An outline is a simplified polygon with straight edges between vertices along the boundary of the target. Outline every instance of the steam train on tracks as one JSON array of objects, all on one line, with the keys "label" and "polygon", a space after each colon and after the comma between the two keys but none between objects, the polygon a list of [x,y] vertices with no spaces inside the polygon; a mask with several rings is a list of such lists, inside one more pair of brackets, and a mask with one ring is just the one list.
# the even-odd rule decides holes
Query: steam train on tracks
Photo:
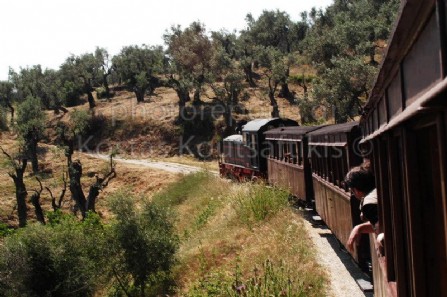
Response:
[{"label": "steam train on tracks", "polygon": [[289,189],[291,193],[304,203],[314,205],[315,209],[342,244],[345,244],[352,228],[360,222],[358,201],[352,197],[342,180],[349,169],[361,163],[364,156],[368,158],[376,178],[376,187],[378,192],[379,226],[378,234],[383,234],[382,248],[378,248],[376,234],[369,234],[350,255],[362,267],[371,261],[375,296],[399,297],[406,296],[447,296],[447,55],[447,0],[406,0],[401,3],[398,19],[392,32],[386,52],[360,121],[334,125],[312,126],[298,126],[295,121],[279,119],[266,119],[249,122],[242,128],[242,134],[228,137],[223,141],[220,171],[222,175],[238,179],[266,178],[269,183]]}]

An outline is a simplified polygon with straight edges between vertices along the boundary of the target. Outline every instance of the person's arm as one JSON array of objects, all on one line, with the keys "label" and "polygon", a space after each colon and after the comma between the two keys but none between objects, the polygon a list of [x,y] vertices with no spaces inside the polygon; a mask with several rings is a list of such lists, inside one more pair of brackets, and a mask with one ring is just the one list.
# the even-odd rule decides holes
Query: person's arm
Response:
[{"label": "person's arm", "polygon": [[361,234],[374,233],[374,229],[373,225],[369,222],[366,222],[355,226],[352,230],[348,240],[347,245],[349,250],[353,251],[354,247],[354,242],[355,244],[358,240]]}]

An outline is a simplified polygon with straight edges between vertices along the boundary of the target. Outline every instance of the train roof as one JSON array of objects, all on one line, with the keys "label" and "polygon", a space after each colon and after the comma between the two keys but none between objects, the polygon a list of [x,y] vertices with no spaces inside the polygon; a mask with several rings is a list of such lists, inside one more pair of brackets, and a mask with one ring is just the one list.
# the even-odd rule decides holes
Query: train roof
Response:
[{"label": "train roof", "polygon": [[312,132],[308,133],[309,145],[317,145],[340,146],[345,146],[348,142],[349,136],[354,133],[354,137],[360,134],[359,127],[359,123],[355,121],[356,122],[351,122],[340,124],[329,125],[321,128]]},{"label": "train roof", "polygon": [[350,122],[339,124],[329,125],[322,127],[322,128],[315,131],[309,133],[309,135],[314,135],[312,136],[321,135],[330,135],[344,133],[349,133],[354,129],[358,129],[358,124],[360,124],[356,121],[354,122]]},{"label": "train roof", "polygon": [[242,135],[238,134],[233,134],[235,135],[231,135],[223,139],[223,141],[236,142],[242,142],[243,140],[243,139]]},{"label": "train roof", "polygon": [[250,121],[242,127],[242,132],[257,132],[262,130],[266,130],[268,127],[270,125],[274,127],[283,126],[296,126],[298,125],[296,121],[288,119],[274,118],[270,118],[266,119],[257,119]]},{"label": "train roof", "polygon": [[280,139],[284,140],[286,139],[297,140],[301,140],[308,133],[324,127],[326,125],[321,125],[319,126],[306,126],[284,127],[280,127],[264,132],[266,139],[271,140]]}]

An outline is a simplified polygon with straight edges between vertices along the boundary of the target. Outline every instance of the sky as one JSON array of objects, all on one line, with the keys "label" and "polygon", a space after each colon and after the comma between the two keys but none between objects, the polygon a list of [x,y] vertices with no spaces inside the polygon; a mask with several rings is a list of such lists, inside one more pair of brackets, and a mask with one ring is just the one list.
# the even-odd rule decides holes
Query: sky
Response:
[{"label": "sky", "polygon": [[202,0],[166,0],[162,1],[138,0],[0,0],[0,30],[1,34],[0,55],[0,80],[7,80],[9,66],[18,71],[22,68],[39,64],[44,68],[58,69],[65,59],[72,54],[77,55],[94,52],[97,46],[104,48],[113,56],[119,52],[123,46],[136,45],[163,45],[162,35],[173,25],[181,25],[183,29],[196,20],[204,23],[207,31],[218,31],[222,29],[230,31],[243,29],[246,25],[245,16],[250,12],[256,20],[263,10],[278,10],[287,12],[293,21],[299,21],[301,11],[309,11],[312,7],[325,8],[334,0],[227,0],[222,1]]}]

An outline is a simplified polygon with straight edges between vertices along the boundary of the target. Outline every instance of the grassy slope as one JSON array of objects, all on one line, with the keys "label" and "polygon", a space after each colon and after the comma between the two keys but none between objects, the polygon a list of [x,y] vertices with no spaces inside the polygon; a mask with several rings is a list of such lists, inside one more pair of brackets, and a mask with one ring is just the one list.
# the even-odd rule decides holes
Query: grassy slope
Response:
[{"label": "grassy slope", "polygon": [[[327,280],[322,268],[316,264],[311,243],[304,230],[301,215],[287,205],[287,195],[279,190],[265,189],[264,185],[237,184],[202,173],[181,178],[178,183],[169,186],[155,197],[155,201],[172,207],[176,214],[177,221],[176,225],[181,238],[181,246],[179,254],[179,261],[175,273],[180,295],[187,296],[228,296],[237,274],[241,285],[249,286],[248,280],[255,275],[254,268],[259,270],[255,273],[259,276],[263,275],[265,261],[270,260],[277,272],[272,274],[277,284],[283,281],[291,280],[294,294],[286,296],[325,296]],[[265,219],[256,220],[254,214],[261,209],[267,210]],[[266,201],[278,201],[272,204]]]}]

